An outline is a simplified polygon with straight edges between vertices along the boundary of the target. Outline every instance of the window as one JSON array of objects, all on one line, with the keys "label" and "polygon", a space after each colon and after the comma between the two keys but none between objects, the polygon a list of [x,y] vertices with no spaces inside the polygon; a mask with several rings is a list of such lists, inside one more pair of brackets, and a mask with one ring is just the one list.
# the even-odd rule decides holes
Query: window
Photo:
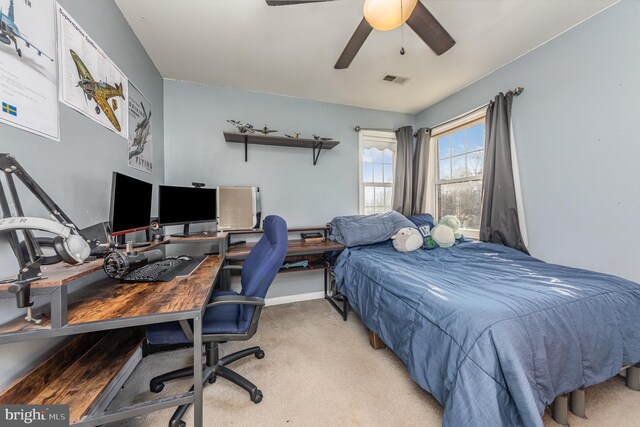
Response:
[{"label": "window", "polygon": [[360,198],[359,207],[360,214],[382,213],[392,210],[392,200],[394,169],[396,145],[395,132],[369,131],[362,130],[359,136],[360,156],[359,165]]},{"label": "window", "polygon": [[435,198],[437,217],[441,217],[448,214],[455,215],[460,219],[463,233],[471,237],[478,237],[480,225],[485,132],[484,117],[476,118],[471,121],[467,121],[451,129],[434,136],[436,155]]}]

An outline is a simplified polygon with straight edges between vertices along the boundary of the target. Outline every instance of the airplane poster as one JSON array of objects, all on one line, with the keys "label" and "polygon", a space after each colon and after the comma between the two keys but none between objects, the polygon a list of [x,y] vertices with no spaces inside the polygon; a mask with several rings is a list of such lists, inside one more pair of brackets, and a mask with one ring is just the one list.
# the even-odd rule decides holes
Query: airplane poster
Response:
[{"label": "airplane poster", "polygon": [[106,127],[126,139],[128,135],[128,79],[91,38],[59,4],[57,10],[59,57],[59,73],[60,77],[59,94],[60,101]]},{"label": "airplane poster", "polygon": [[151,104],[148,100],[134,85],[130,83],[128,104],[129,110],[128,121],[129,119],[129,147],[128,152],[129,162],[129,166],[149,173],[153,173],[153,154],[151,124],[152,108]]},{"label": "airplane poster", "polygon": [[56,55],[55,18],[55,0],[0,0],[0,122],[55,140],[59,142],[59,112],[57,88],[58,81]]}]

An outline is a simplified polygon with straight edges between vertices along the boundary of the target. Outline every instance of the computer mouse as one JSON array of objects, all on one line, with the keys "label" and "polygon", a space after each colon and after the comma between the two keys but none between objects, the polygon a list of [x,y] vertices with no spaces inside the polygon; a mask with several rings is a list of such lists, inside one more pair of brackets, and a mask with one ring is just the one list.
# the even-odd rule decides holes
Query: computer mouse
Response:
[{"label": "computer mouse", "polygon": [[193,257],[186,255],[180,255],[182,256],[178,256],[176,259],[180,260],[189,261],[193,260]]}]

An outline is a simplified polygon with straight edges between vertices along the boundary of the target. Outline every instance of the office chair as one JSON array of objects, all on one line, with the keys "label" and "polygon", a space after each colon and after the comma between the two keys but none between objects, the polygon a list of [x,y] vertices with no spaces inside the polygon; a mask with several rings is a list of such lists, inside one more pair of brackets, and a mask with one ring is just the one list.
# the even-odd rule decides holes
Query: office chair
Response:
[{"label": "office chair", "polygon": [[[249,339],[256,333],[259,319],[267,291],[283,263],[288,249],[288,234],[285,220],[277,216],[267,216],[263,224],[264,234],[248,255],[242,267],[238,266],[228,266],[223,268],[241,269],[241,279],[242,289],[240,293],[215,290],[203,316],[202,337],[206,353],[203,377],[203,382],[214,383],[219,376],[233,382],[247,391],[252,401],[257,404],[262,400],[262,392],[252,383],[227,367],[231,363],[249,355],[254,355],[258,359],[262,359],[265,354],[260,347],[251,347],[220,358],[218,352],[218,343],[229,341],[244,341]],[[150,345],[185,344],[193,341],[193,331],[190,323],[183,321],[151,325],[147,326],[146,337]],[[150,391],[158,393],[163,389],[166,381],[193,375],[193,367],[187,367],[155,377],[150,382]],[[189,405],[179,406],[170,421],[170,427],[184,426],[182,419]]]}]

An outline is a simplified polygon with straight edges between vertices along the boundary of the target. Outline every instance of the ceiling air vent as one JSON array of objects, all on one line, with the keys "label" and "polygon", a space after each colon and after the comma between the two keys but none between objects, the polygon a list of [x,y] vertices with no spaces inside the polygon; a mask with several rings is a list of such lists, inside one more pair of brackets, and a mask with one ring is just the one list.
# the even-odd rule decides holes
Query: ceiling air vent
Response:
[{"label": "ceiling air vent", "polygon": [[411,78],[387,74],[383,76],[382,81],[390,82],[398,84],[403,84]]}]

